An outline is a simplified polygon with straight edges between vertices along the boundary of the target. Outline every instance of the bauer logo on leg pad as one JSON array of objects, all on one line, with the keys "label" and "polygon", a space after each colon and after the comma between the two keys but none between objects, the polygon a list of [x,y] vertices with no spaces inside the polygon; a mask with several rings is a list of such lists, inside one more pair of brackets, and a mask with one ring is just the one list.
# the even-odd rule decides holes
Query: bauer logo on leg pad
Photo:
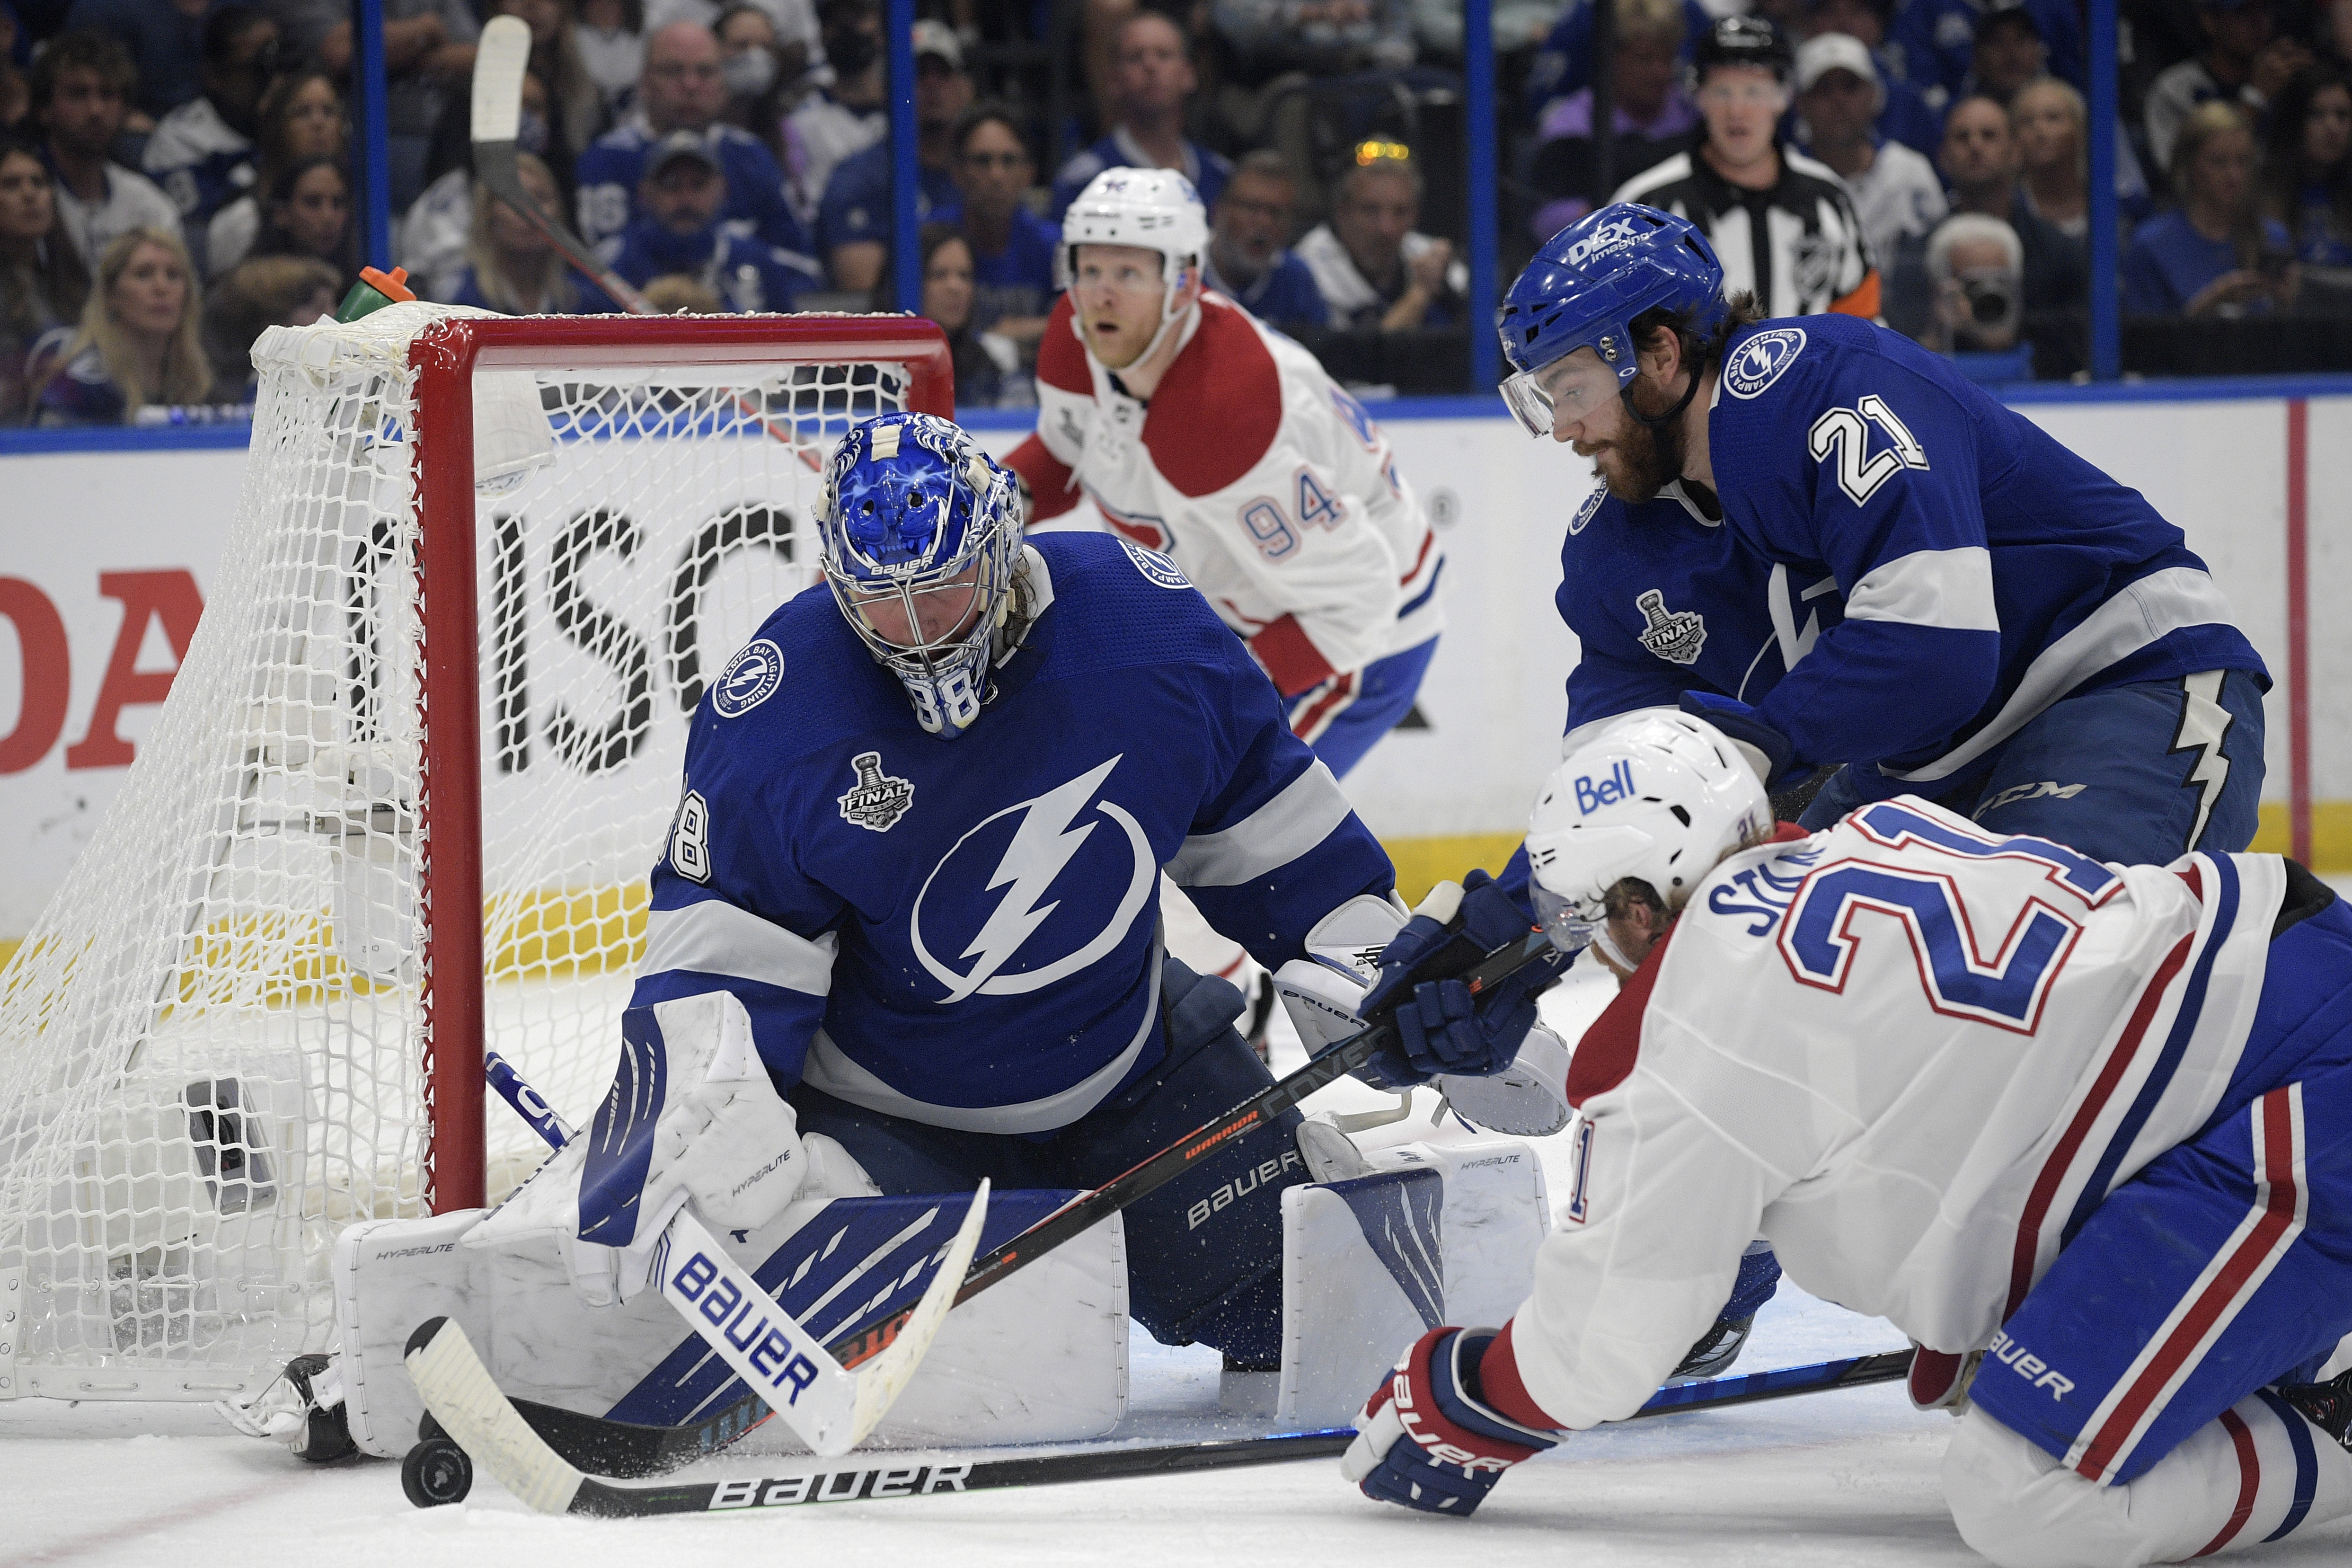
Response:
[{"label": "bauer logo on leg pad", "polygon": [[[817,1380],[818,1366],[776,1322],[782,1316],[766,1297],[747,1297],[733,1282],[723,1278],[721,1267],[698,1249],[689,1255],[672,1279],[673,1288],[739,1350],[745,1352],[772,1392],[790,1391],[782,1402],[790,1405]],[[756,1312],[759,1321],[746,1327]]]},{"label": "bauer logo on leg pad", "polygon": [[2059,1401],[2075,1387],[2074,1382],[2051,1367],[2039,1357],[2026,1352],[2021,1344],[2002,1331],[1996,1331],[1986,1358],[2006,1367],[2027,1380],[2033,1389],[2050,1389],[2053,1399]]}]

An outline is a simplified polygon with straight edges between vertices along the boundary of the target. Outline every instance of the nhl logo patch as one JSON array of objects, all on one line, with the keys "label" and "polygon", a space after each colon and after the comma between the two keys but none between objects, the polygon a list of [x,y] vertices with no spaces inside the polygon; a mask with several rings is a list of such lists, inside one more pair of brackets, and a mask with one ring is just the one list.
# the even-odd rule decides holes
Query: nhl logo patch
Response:
[{"label": "nhl logo patch", "polygon": [[1807,341],[1804,330],[1789,326],[1759,331],[1743,340],[1732,353],[1723,371],[1723,385],[1733,396],[1744,400],[1756,398],[1774,384],[1801,353]]},{"label": "nhl logo patch", "polygon": [[1181,569],[1166,556],[1122,538],[1121,545],[1143,576],[1150,582],[1164,589],[1183,590],[1192,586]]},{"label": "nhl logo patch", "polygon": [[1597,487],[1585,500],[1568,525],[1568,533],[1572,536],[1580,533],[1597,513],[1609,493],[1605,484]]},{"label": "nhl logo patch", "polygon": [[851,759],[856,780],[848,791],[838,798],[840,815],[847,823],[878,833],[887,832],[910,810],[914,790],[909,780],[884,773],[878,752],[866,752]]},{"label": "nhl logo patch", "polygon": [[1634,604],[1645,621],[1645,628],[1637,635],[1641,644],[1656,657],[1677,665],[1690,666],[1699,658],[1706,637],[1703,616],[1696,613],[1669,611],[1664,605],[1662,590],[1651,589],[1639,595]]},{"label": "nhl logo patch", "polygon": [[780,686],[785,663],[779,646],[767,638],[757,638],[744,647],[729,662],[711,688],[711,705],[722,718],[738,718],[772,697]]}]

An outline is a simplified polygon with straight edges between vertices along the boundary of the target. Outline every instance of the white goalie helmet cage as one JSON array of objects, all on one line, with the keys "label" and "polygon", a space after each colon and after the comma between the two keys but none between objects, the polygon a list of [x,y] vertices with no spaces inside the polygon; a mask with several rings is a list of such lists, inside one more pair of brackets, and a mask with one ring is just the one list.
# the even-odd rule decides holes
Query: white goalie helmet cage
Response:
[{"label": "white goalie helmet cage", "polygon": [[1624,878],[1646,881],[1671,908],[1677,908],[1726,852],[1762,840],[1772,831],[1772,814],[1764,786],[1735,744],[1711,725],[1688,714],[1665,710],[1632,715],[1609,726],[1566,758],[1546,782],[1532,810],[1526,845],[1532,872],[1530,892],[1546,930],[1565,950],[1583,946],[1605,920],[1606,891]]}]

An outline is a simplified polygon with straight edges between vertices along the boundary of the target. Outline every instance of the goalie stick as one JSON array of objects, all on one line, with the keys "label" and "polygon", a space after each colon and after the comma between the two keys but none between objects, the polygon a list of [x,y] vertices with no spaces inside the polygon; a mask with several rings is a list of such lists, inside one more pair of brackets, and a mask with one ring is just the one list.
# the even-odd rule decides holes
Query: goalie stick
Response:
[{"label": "goalie stick", "polygon": [[[1392,1016],[1384,1016],[1250,1099],[972,1260],[952,1301],[959,1305],[1161,1186],[1234,1138],[1268,1121],[1400,1043]],[[755,1391],[707,1415],[674,1427],[642,1426],[520,1401],[524,1418],[570,1461],[606,1475],[651,1475],[723,1447],[764,1421],[771,1411]],[[1539,931],[1486,953],[1441,950],[1427,977],[1460,977],[1475,998],[1525,968],[1545,968],[1556,974],[1571,961]],[[835,1337],[824,1349],[841,1368],[856,1368],[887,1350],[931,1299],[927,1291],[923,1302]],[[490,1081],[545,1138],[555,1139],[528,1104],[538,1098],[502,1060]]]},{"label": "goalie stick", "polygon": [[[810,1472],[648,1486],[618,1486],[587,1475],[563,1458],[496,1386],[460,1329],[444,1318],[421,1325],[406,1346],[410,1373],[445,1433],[527,1505],[541,1512],[613,1518],[724,1511],[865,1499],[874,1500],[1240,1467],[1339,1455],[1356,1436],[1347,1427],[1179,1445],[1099,1448],[1018,1458],[865,1464]],[[1717,1408],[1901,1379],[1914,1354],[1906,1350],[1662,1388],[1633,1418]],[[634,1428],[663,1438],[680,1429]]]}]

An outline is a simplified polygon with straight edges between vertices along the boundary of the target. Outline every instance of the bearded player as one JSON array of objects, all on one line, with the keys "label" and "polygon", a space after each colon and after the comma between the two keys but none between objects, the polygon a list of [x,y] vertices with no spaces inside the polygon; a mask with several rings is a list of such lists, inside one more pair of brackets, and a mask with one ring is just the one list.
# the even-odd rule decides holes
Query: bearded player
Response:
[{"label": "bearded player", "polygon": [[[830,461],[821,527],[826,584],[781,606],[719,678],[694,717],[674,832],[651,878],[652,909],[614,1090],[593,1125],[487,1226],[539,1225],[553,1204],[567,1214],[574,1276],[593,1303],[641,1289],[667,1217],[691,1195],[709,1224],[761,1226],[800,1190],[809,1142],[845,1151],[885,1194],[967,1191],[983,1174],[1003,1187],[1094,1189],[1272,1082],[1234,1028],[1240,994],[1163,955],[1154,890],[1162,870],[1269,967],[1306,955],[1326,918],[1367,909],[1395,929],[1390,861],[1302,741],[1261,668],[1168,558],[1108,534],[1022,535],[1015,479],[947,420],[900,413],[856,426]],[[1302,1144],[1296,1111],[1239,1136],[1125,1214],[1132,1314],[1165,1343],[1211,1343],[1242,1367],[1280,1363],[1280,1194],[1353,1151]],[[1374,1005],[1402,999],[1415,1012],[1398,1076],[1513,1050],[1534,1005],[1448,1013],[1462,987],[1411,978],[1415,942],[1402,942]]]},{"label": "bearded player", "polygon": [[[1181,174],[1117,167],[1097,176],[1064,215],[1062,238],[1070,288],[1055,304],[1038,353],[1038,429],[1006,458],[1029,490],[1032,523],[1062,515],[1089,498],[1118,534],[1169,555],[1194,582],[1282,694],[1292,730],[1340,777],[1410,710],[1444,626],[1437,585],[1444,561],[1419,502],[1378,426],[1306,351],[1202,284],[1208,230],[1202,202]],[[1171,899],[1170,926],[1196,966],[1239,978],[1242,953],[1203,930]]]},{"label": "bearded player", "polygon": [[1576,1181],[1527,1301],[1501,1330],[1438,1328],[1418,1341],[1367,1406],[1343,1468],[1371,1496],[1424,1510],[1469,1514],[1510,1465],[1641,1406],[1729,1286],[1749,1238],[1761,1232],[1809,1290],[1896,1323],[1921,1346],[1910,1377],[1915,1402],[1966,1413],[1943,1465],[1946,1499],[1968,1543],[2007,1568],[2165,1563],[2279,1539],[2352,1511],[2352,1384],[2338,1343],[2352,1327],[2352,912],[2304,868],[2276,857],[2195,852],[2166,867],[2106,865],[2043,837],[2000,835],[1915,795],[1869,804],[1818,833],[1772,828],[1762,784],[1736,743],[1688,715],[1651,713],[1612,724],[1563,763],[1533,812],[1534,897],[1556,942],[1592,944],[1625,984],[1576,1050],[1567,1091],[1580,1109]]}]

